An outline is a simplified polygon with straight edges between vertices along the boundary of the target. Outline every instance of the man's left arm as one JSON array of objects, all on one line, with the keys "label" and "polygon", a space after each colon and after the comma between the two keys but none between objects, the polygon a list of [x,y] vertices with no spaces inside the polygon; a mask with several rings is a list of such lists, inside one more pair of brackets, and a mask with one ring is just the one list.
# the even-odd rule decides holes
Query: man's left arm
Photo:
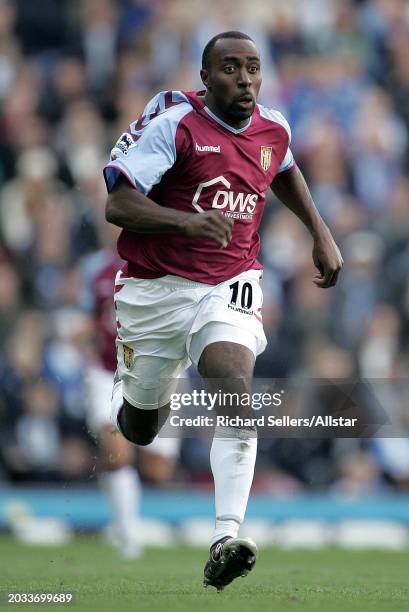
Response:
[{"label": "man's left arm", "polygon": [[314,243],[312,256],[315,265],[319,272],[314,278],[313,282],[319,287],[327,288],[335,285],[343,264],[343,260],[340,251],[335,242],[330,231],[319,214],[304,178],[299,168],[295,165],[290,170],[278,173],[271,184],[271,189],[278,199],[303,222],[312,235]]}]

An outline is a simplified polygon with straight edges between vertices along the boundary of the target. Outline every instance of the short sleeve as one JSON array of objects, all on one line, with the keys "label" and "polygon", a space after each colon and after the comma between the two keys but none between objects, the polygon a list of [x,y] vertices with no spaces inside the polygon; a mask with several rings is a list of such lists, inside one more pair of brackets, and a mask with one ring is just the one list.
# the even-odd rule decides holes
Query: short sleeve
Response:
[{"label": "short sleeve", "polygon": [[278,170],[278,173],[286,171],[290,169],[294,166],[295,162],[292,152],[290,148],[291,140],[291,129],[289,124],[283,115],[279,111],[275,111],[276,116],[276,120],[286,129],[288,136],[288,146],[286,152]]},{"label": "short sleeve", "polygon": [[288,147],[285,156],[277,172],[279,173],[282,172],[286,171],[290,169],[294,166],[295,162],[292,152],[289,146]]},{"label": "short sleeve", "polygon": [[261,116],[269,120],[279,124],[284,128],[287,134],[288,138],[288,142],[282,143],[284,144],[283,148],[285,152],[279,167],[278,169],[278,173],[286,171],[290,169],[295,165],[295,161],[292,153],[290,148],[291,140],[291,129],[289,124],[285,118],[282,113],[277,110],[271,108],[267,108],[260,105],[259,107]]},{"label": "short sleeve", "polygon": [[111,191],[119,175],[124,175],[131,185],[146,195],[150,192],[153,186],[159,182],[166,171],[172,167],[176,159],[175,135],[178,122],[165,114],[157,117],[149,123],[135,141],[128,133],[122,135],[111,152],[111,160],[104,169],[104,176],[108,192]]}]

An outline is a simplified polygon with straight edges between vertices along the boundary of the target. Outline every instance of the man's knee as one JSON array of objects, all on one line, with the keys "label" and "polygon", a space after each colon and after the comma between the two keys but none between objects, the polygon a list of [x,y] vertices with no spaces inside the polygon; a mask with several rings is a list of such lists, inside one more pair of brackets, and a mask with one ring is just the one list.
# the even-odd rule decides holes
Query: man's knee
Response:
[{"label": "man's knee", "polygon": [[209,345],[205,348],[199,361],[198,368],[200,374],[207,379],[224,379],[229,387],[232,381],[238,381],[240,386],[246,384],[249,386],[253,374],[255,358],[252,352],[247,347],[229,342],[217,342]]},{"label": "man's knee", "polygon": [[129,433],[131,437],[127,436],[129,441],[139,446],[147,446],[152,443],[156,436],[158,432],[144,432],[134,431]]},{"label": "man's knee", "polygon": [[134,444],[141,446],[147,446],[152,442],[158,433],[159,425],[157,410],[145,410],[139,409],[130,404],[126,399],[123,399],[123,405],[118,414],[118,423],[124,437]]}]

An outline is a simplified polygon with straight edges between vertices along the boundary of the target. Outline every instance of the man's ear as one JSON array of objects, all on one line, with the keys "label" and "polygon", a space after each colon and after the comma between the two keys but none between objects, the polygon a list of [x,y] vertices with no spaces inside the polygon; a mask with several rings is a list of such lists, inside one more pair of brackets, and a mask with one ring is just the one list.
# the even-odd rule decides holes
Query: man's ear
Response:
[{"label": "man's ear", "polygon": [[207,69],[201,69],[200,72],[201,79],[206,89],[210,89],[209,86],[209,73]]}]

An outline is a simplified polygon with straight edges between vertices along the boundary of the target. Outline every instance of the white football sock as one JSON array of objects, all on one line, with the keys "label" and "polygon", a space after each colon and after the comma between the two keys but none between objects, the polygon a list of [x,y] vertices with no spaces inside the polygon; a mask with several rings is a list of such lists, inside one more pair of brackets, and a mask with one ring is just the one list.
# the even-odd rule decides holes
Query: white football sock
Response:
[{"label": "white football sock", "polygon": [[214,480],[216,517],[215,530],[211,541],[211,545],[226,536],[237,537],[239,528],[244,518],[253,477],[257,450],[257,435],[255,431],[244,429],[224,427],[217,427],[210,452],[210,462]]},{"label": "white football sock", "polygon": [[130,466],[125,466],[115,470],[105,472],[100,475],[100,481],[105,492],[106,493],[111,515],[113,521],[120,539],[125,544],[135,543],[139,525],[140,482],[138,474],[134,468]]}]

